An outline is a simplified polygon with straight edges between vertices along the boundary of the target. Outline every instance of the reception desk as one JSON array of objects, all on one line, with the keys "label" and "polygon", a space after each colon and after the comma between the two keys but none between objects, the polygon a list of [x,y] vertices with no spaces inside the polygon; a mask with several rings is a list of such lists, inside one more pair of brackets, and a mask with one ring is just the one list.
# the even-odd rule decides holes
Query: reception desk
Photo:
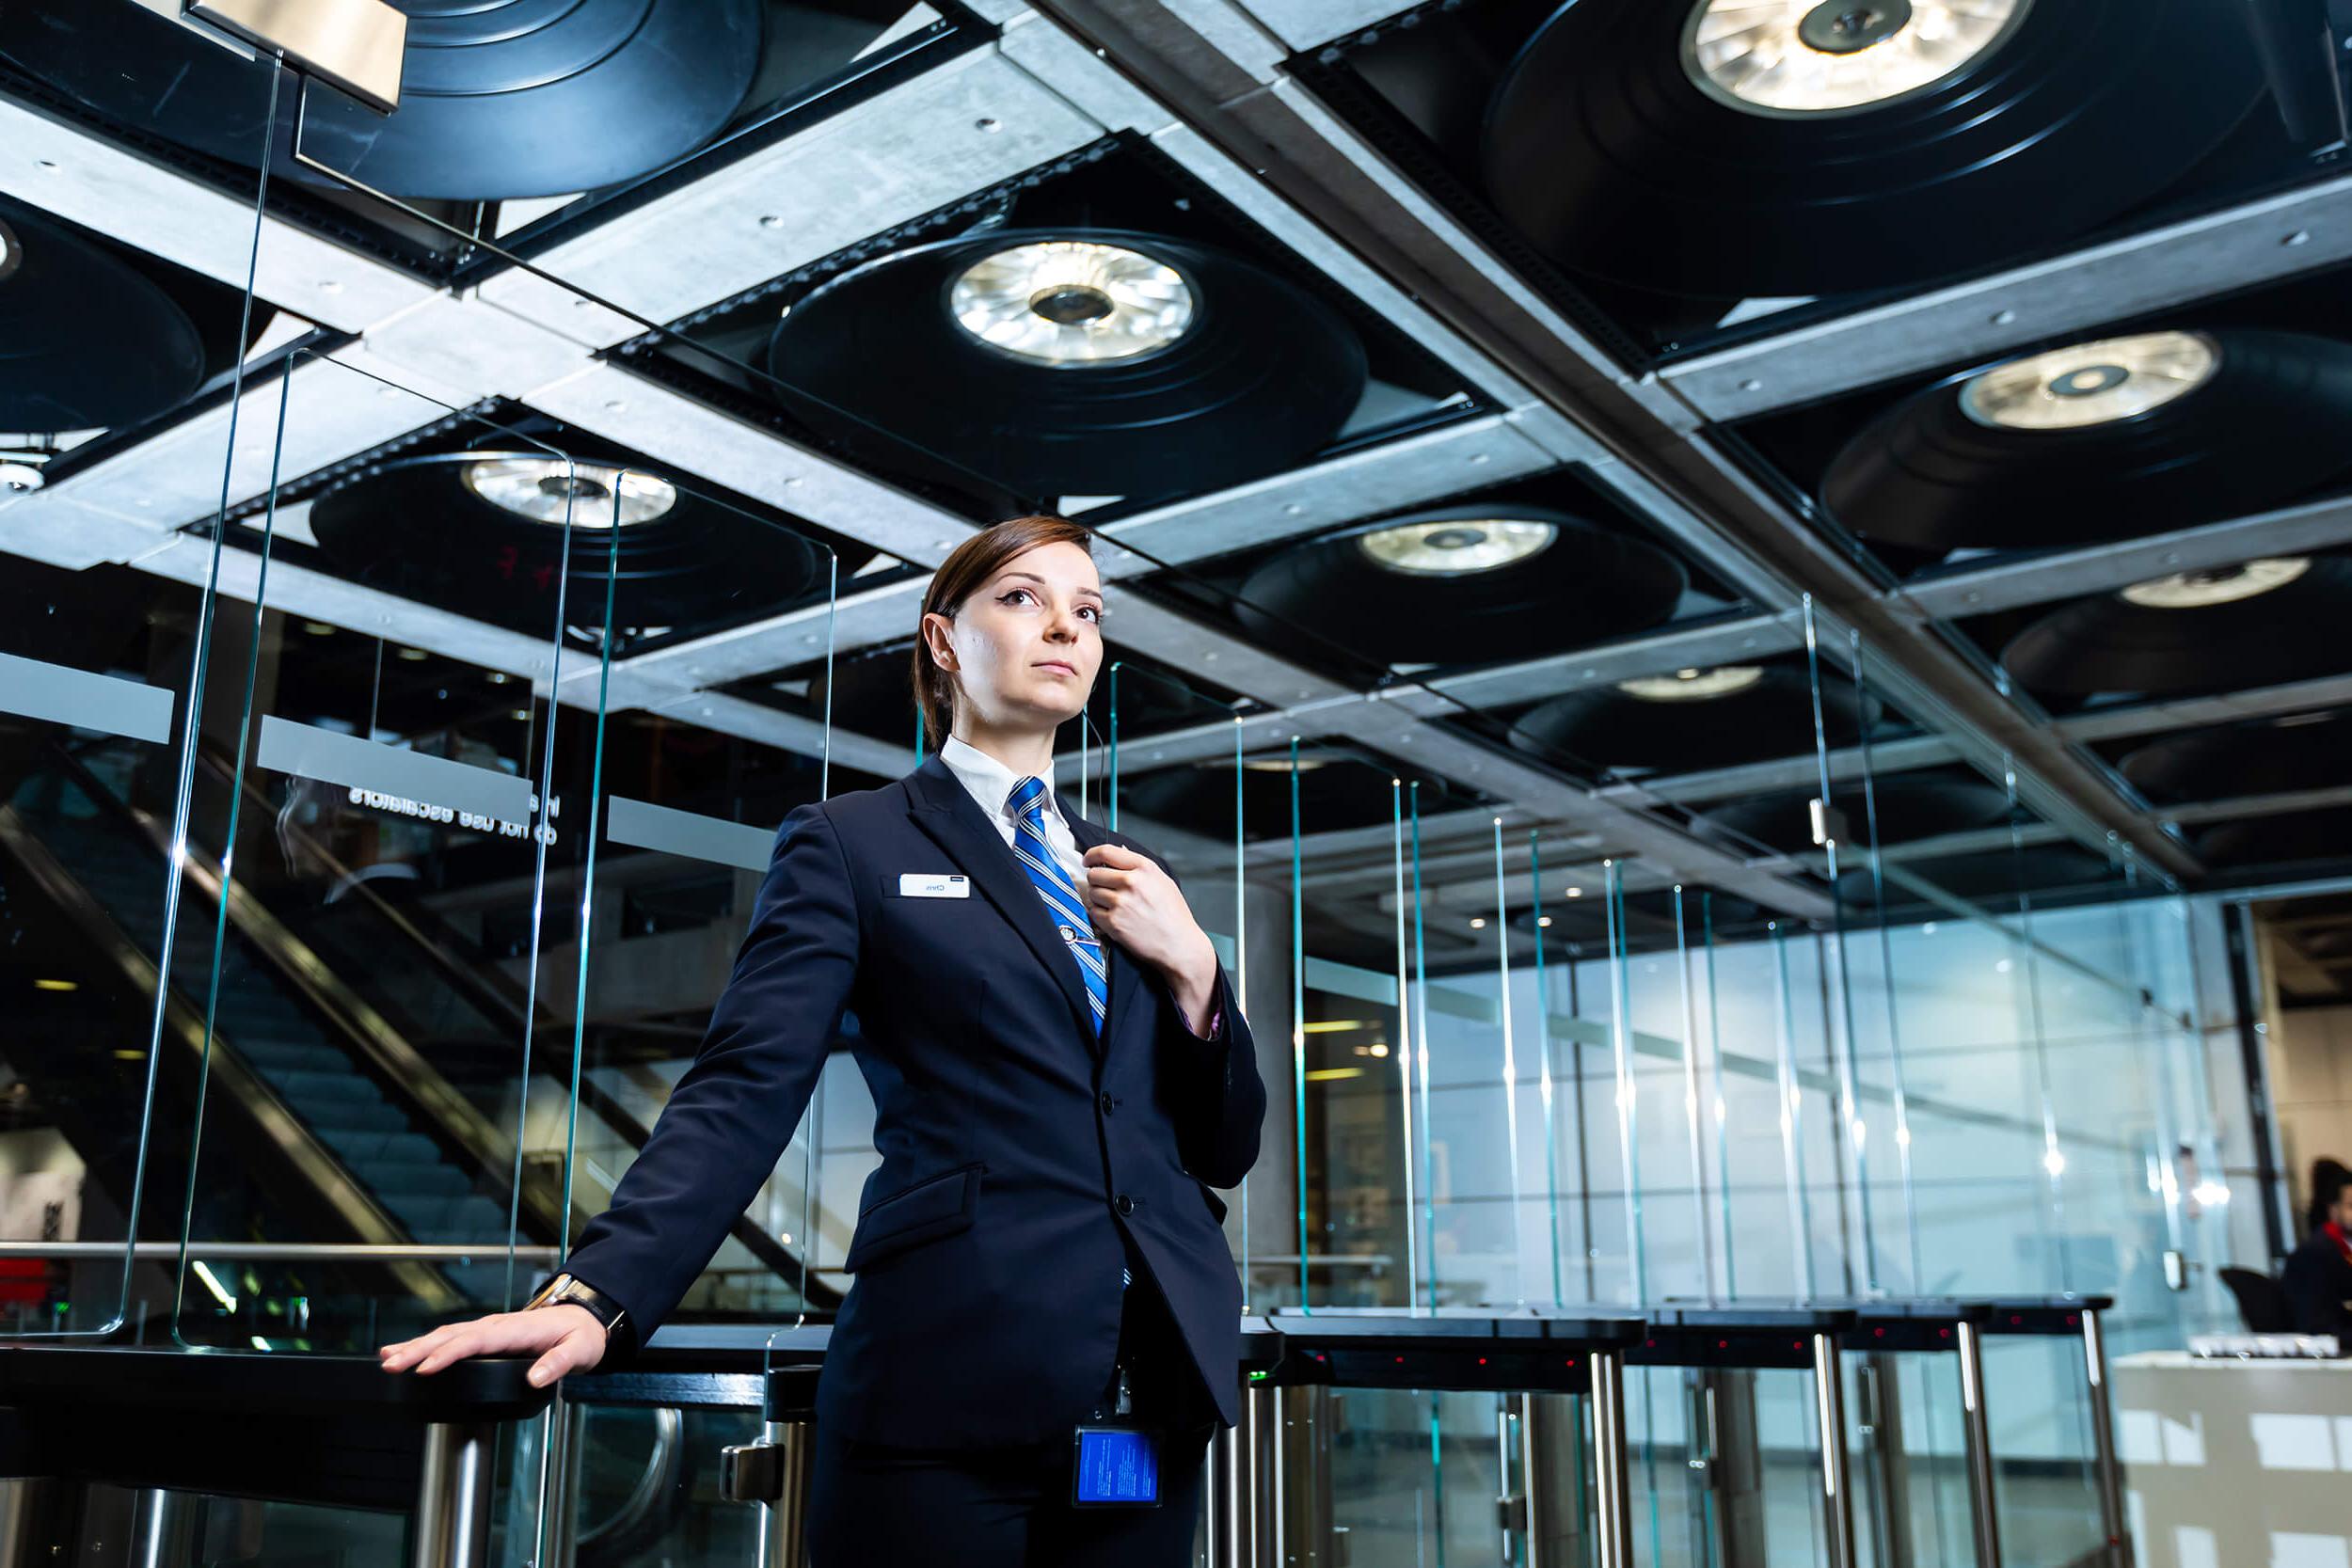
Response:
[{"label": "reception desk", "polygon": [[2112,1367],[2114,1415],[2127,1490],[2127,1513],[2142,1568],[2352,1568],[2352,1361],[2201,1359],[2180,1352],[2154,1352],[2119,1358]]}]

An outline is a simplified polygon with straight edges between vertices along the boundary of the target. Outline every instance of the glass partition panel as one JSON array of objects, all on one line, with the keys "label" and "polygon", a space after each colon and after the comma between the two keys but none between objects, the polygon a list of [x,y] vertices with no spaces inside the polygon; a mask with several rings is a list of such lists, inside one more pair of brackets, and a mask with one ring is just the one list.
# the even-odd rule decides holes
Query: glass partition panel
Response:
[{"label": "glass partition panel", "polygon": [[[1083,782],[1089,815],[1166,858],[1179,879],[1191,913],[1208,935],[1253,1037],[1267,1098],[1258,1166],[1218,1202],[1225,1205],[1224,1225],[1243,1282],[1245,1313],[1300,1300],[1295,1160],[1290,1159],[1297,1111],[1289,1012],[1288,776],[1282,769],[1248,765],[1240,699],[1122,653],[1111,657],[1098,682],[1084,731],[1092,776]],[[1356,1283],[1354,1270],[1379,1276],[1389,1265],[1329,1262],[1319,1265]]]},{"label": "glass partition panel", "polygon": [[[266,1350],[356,1350],[518,1300],[565,1240],[562,1162],[533,1158],[532,1128],[564,1107],[530,1094],[536,1066],[568,1059],[557,1006],[576,945],[576,891],[596,740],[595,709],[617,475],[573,460],[520,425],[457,414],[434,399],[331,359],[297,354],[273,384],[262,441],[273,463],[188,554],[194,562],[218,548],[220,593],[207,700],[194,737],[193,830],[182,847],[122,801],[106,812],[115,851],[130,862],[181,864],[183,913],[170,987],[204,1047],[204,1088],[188,1133],[177,1335],[186,1343]],[[358,461],[332,462],[364,433],[378,443]],[[206,1256],[231,1241],[265,1245]]]},{"label": "glass partition panel", "polygon": [[[1393,764],[1343,747],[1292,742],[1278,752],[1244,755],[1245,791],[1257,776],[1280,826],[1290,887],[1294,1124],[1300,1265],[1291,1283],[1305,1306],[1420,1307],[1489,1299],[1496,1269],[1516,1267],[1512,1165],[1499,1078],[1484,1079],[1497,1119],[1473,1134],[1467,1063],[1455,1045],[1467,1029],[1501,1047],[1498,969],[1487,958],[1498,925],[1489,873],[1483,915],[1470,901],[1417,907],[1411,857],[1415,829],[1469,836],[1469,802],[1406,778]],[[1485,984],[1426,982],[1440,949]]]},{"label": "glass partition panel", "polygon": [[[311,325],[278,309],[281,293],[256,293],[257,218],[251,186],[182,180],[107,140],[108,127],[73,111],[77,88],[112,81],[135,102],[165,84],[121,59],[116,44],[176,29],[133,7],[0,17],[0,301],[7,346],[0,389],[0,973],[12,1120],[0,1186],[0,1335],[96,1334],[119,1327],[138,1341],[164,1337],[174,1290],[169,1253],[203,1081],[202,1024],[170,979],[186,972],[203,923],[162,850],[187,832],[192,774],[213,722],[235,703],[233,683],[208,682],[228,609],[215,591],[211,546],[184,531],[214,516],[226,492],[265,482],[270,431],[234,394],[281,373],[284,349]],[[205,87],[224,147],[251,158],[264,148],[275,87],[271,71],[211,48]],[[172,425],[167,446],[108,462],[151,428]],[[141,107],[112,130],[142,135],[153,116]],[[256,1176],[240,1178],[242,1203],[262,1198]]]},{"label": "glass partition panel", "polygon": [[[632,465],[619,475],[620,494],[665,498],[692,548],[665,576],[623,557],[614,570],[595,795],[585,804],[594,844],[579,913],[584,927],[553,1006],[572,1048],[543,1089],[569,1119],[548,1126],[541,1148],[569,1176],[572,1209],[581,1217],[604,1211],[702,1045],[711,1011],[736,963],[784,818],[795,808],[849,789],[870,788],[914,768],[911,687],[900,657],[897,721],[870,736],[833,728],[834,707],[867,702],[833,660],[834,609],[842,564],[831,546],[786,515],[753,508],[675,471]],[[841,1272],[866,1179],[876,1167],[873,1098],[854,1052],[864,1037],[854,1012],[844,1013],[797,1127],[780,1129],[778,1160],[665,1322],[785,1321],[837,1307],[850,1281]],[[668,673],[681,656],[770,665],[757,679],[680,701]],[[624,526],[613,547],[634,542]]]}]

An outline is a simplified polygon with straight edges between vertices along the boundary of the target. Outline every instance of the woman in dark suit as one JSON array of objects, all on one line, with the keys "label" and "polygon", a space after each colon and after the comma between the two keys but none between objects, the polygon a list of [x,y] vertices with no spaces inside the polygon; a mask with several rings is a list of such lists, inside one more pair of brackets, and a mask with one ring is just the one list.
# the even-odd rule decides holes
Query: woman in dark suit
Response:
[{"label": "woman in dark suit", "polygon": [[[940,752],[895,784],[797,808],[785,822],[743,944],[692,1067],[678,1082],[644,1148],[558,1275],[524,1309],[450,1325],[380,1351],[385,1369],[430,1373],[469,1355],[532,1353],[538,1385],[628,1354],[673,1309],[773,1166],[803,1114],[845,1006],[860,1020],[857,1062],[873,1093],[881,1165],[868,1180],[844,1270],[851,1275],[818,1386],[811,1546],[816,1568],[1188,1562],[1207,1439],[1236,1418],[1240,1290],[1213,1187],[1237,1185],[1256,1161],[1265,1098],[1249,1033],[1209,941],[1158,857],[1086,821],[1049,786],[1056,730],[1083,711],[1102,660],[1103,595],[1086,531],[1057,517],[1022,517],[976,533],[943,562],[926,593],[913,681]],[[1079,1426],[1138,1428],[1158,1457],[1159,1505],[1073,1506]]]}]

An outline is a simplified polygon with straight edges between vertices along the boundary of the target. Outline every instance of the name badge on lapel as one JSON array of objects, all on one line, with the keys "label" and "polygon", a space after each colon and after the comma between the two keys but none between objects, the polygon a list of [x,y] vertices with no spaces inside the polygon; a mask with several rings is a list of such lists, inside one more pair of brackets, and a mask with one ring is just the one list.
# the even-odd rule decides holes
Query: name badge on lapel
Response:
[{"label": "name badge on lapel", "polygon": [[964,875],[947,874],[903,873],[899,876],[898,895],[906,897],[962,898],[970,897],[970,881]]}]

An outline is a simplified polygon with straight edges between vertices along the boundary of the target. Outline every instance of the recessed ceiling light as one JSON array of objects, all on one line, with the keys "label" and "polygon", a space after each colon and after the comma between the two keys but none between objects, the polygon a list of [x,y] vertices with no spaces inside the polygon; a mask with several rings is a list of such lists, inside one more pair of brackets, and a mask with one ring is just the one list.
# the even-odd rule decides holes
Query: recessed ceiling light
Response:
[{"label": "recessed ceiling light", "polygon": [[16,270],[22,256],[21,245],[13,231],[4,223],[0,223],[0,280],[4,280]]},{"label": "recessed ceiling light", "polygon": [[670,512],[678,500],[675,486],[655,475],[606,466],[574,463],[558,458],[496,457],[469,462],[462,471],[463,483],[479,498],[506,511],[537,522],[588,528],[628,527],[654,521]]},{"label": "recessed ceiling light", "polygon": [[1483,929],[1486,923],[1484,917],[1473,917],[1470,923],[1472,929]]},{"label": "recessed ceiling light", "polygon": [[2074,430],[2109,423],[2148,413],[2192,392],[2209,382],[2220,364],[2217,341],[2202,334],[2167,331],[2073,344],[2001,365],[1970,379],[1959,393],[1962,411],[1979,424],[2023,430]]},{"label": "recessed ceiling light", "polygon": [[405,661],[419,662],[426,660],[430,656],[426,651],[415,648],[402,648],[396,657]]},{"label": "recessed ceiling light", "polygon": [[2004,40],[2029,6],[2027,0],[1702,0],[1685,27],[1684,66],[1692,79],[1713,98],[1752,113],[1795,116],[1850,113],[1879,106],[1945,81]]},{"label": "recessed ceiling light", "polygon": [[1549,546],[1559,534],[1557,526],[1548,521],[1472,518],[1425,521],[1370,531],[1359,536],[1359,546],[1373,562],[1392,572],[1431,576],[1454,577],[1500,569],[1532,558]]},{"label": "recessed ceiling light", "polygon": [[70,979],[55,978],[37,978],[34,982],[35,989],[42,991],[60,992],[71,992],[78,990],[78,982]]},{"label": "recessed ceiling light", "polygon": [[1054,366],[1078,366],[1127,360],[1165,349],[1185,334],[1197,310],[1192,286],[1173,267],[1134,249],[1093,242],[1054,241],[1019,245],[986,256],[964,270],[949,287],[949,312],[965,332],[987,346],[1023,359]]},{"label": "recessed ceiling light", "polygon": [[2198,609],[2247,599],[2279,589],[2303,577],[2312,564],[2308,557],[2254,559],[2240,565],[2171,575],[2122,588],[2119,596],[2130,603],[2147,608],[2165,610]]},{"label": "recessed ceiling light", "polygon": [[1765,676],[1762,668],[1748,666],[1726,666],[1708,669],[1688,668],[1664,675],[1633,678],[1617,683],[1617,689],[1628,695],[1646,702],[1703,702],[1735,694],[1757,685]]}]

